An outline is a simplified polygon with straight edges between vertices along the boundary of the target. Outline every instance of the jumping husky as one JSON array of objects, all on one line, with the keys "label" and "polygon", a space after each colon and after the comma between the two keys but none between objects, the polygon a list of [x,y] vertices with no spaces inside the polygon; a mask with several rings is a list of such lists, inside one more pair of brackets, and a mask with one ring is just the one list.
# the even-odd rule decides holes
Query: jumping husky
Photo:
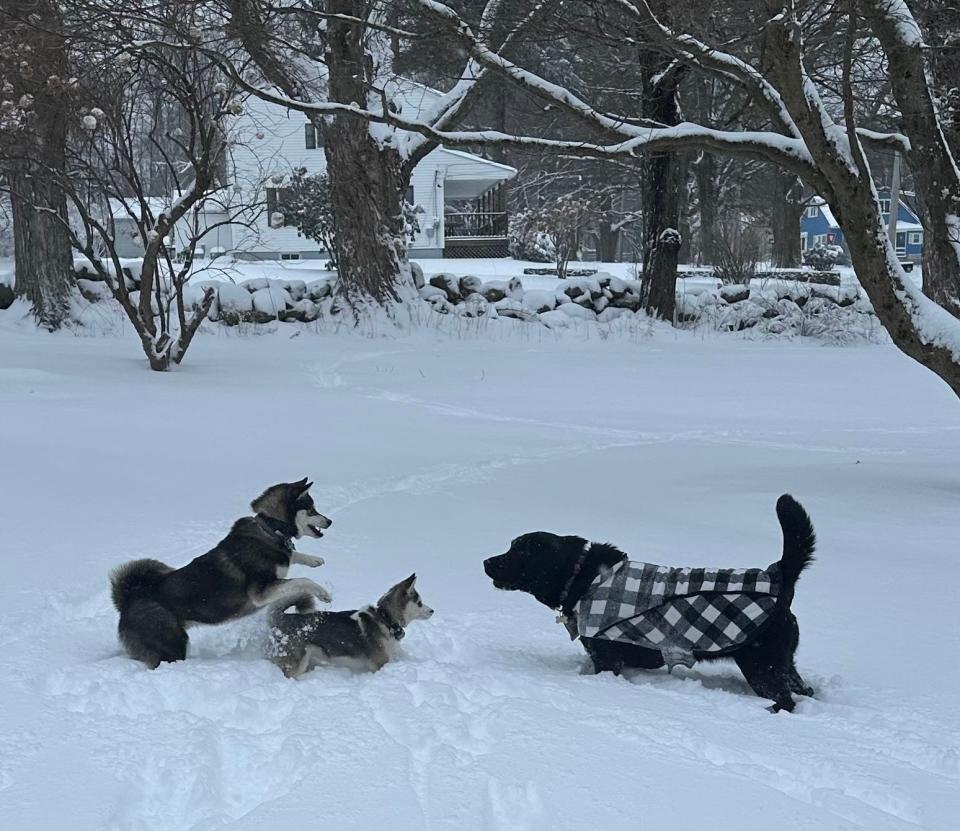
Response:
[{"label": "jumping husky", "polygon": [[312,484],[305,478],[297,482],[276,484],[265,491],[250,504],[255,516],[237,519],[227,536],[212,549],[178,570],[152,559],[132,560],[111,572],[112,600],[119,613],[118,637],[129,655],[155,669],[161,663],[185,659],[188,640],[186,627],[193,623],[215,624],[242,617],[271,604],[307,597],[329,602],[332,598],[322,586],[307,578],[285,579],[291,563],[319,567],[324,559],[295,551],[292,539],[305,536],[319,538],[332,521],[317,512],[308,491]]},{"label": "jumping husky", "polygon": [[287,677],[298,678],[315,664],[330,663],[348,666],[355,669],[377,671],[392,659],[395,645],[405,636],[405,627],[414,620],[431,618],[433,610],[424,605],[415,587],[416,575],[412,575],[386,591],[377,603],[358,610],[330,612],[283,613],[287,606],[296,605],[299,611],[310,606],[311,598],[306,597],[284,604],[277,603],[270,615],[270,638],[268,653],[271,660],[278,665]]}]

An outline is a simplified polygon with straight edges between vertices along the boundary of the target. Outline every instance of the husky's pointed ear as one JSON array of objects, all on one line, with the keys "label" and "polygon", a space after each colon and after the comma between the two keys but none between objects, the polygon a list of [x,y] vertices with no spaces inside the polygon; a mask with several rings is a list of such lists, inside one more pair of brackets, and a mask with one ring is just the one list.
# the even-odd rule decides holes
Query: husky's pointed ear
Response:
[{"label": "husky's pointed ear", "polygon": [[407,578],[402,582],[403,588],[411,588],[415,584],[417,577],[415,572]]},{"label": "husky's pointed ear", "polygon": [[308,481],[308,477],[305,477],[300,480],[290,483],[290,487],[292,487],[296,492],[301,492],[309,487]]}]

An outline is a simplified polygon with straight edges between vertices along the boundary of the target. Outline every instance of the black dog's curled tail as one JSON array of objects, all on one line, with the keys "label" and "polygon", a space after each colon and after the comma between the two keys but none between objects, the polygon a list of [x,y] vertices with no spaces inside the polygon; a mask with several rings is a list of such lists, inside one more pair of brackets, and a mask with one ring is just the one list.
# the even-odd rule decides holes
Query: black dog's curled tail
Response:
[{"label": "black dog's curled tail", "polygon": [[777,514],[783,533],[783,552],[780,564],[784,579],[789,586],[794,585],[803,570],[813,562],[816,543],[816,537],[812,521],[803,507],[790,494],[784,494],[778,500],[776,507]]},{"label": "black dog's curled tail", "polygon": [[124,564],[114,569],[110,575],[112,601],[117,611],[123,613],[133,600],[140,598],[149,593],[153,590],[161,578],[174,570],[169,566],[154,559],[139,559]]}]

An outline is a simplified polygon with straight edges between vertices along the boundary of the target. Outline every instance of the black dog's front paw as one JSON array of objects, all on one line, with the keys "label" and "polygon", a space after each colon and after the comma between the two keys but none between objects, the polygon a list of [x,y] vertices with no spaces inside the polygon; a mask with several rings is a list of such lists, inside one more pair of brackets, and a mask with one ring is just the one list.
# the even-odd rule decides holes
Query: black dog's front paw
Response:
[{"label": "black dog's front paw", "polygon": [[777,713],[783,711],[791,713],[794,711],[796,705],[792,698],[780,698],[773,704],[766,708],[770,713]]}]

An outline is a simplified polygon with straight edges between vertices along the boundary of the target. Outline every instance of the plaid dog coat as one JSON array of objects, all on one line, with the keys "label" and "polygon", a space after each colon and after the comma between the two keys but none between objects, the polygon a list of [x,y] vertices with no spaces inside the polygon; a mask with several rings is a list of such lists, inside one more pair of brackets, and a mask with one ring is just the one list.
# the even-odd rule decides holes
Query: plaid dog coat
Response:
[{"label": "plaid dog coat", "polygon": [[673,568],[626,560],[598,576],[577,604],[577,630],[580,636],[626,642],[660,652],[669,670],[681,663],[689,667],[695,663],[694,652],[719,653],[748,642],[767,621],[776,604],[782,580],[778,562],[766,569],[735,569]]}]

